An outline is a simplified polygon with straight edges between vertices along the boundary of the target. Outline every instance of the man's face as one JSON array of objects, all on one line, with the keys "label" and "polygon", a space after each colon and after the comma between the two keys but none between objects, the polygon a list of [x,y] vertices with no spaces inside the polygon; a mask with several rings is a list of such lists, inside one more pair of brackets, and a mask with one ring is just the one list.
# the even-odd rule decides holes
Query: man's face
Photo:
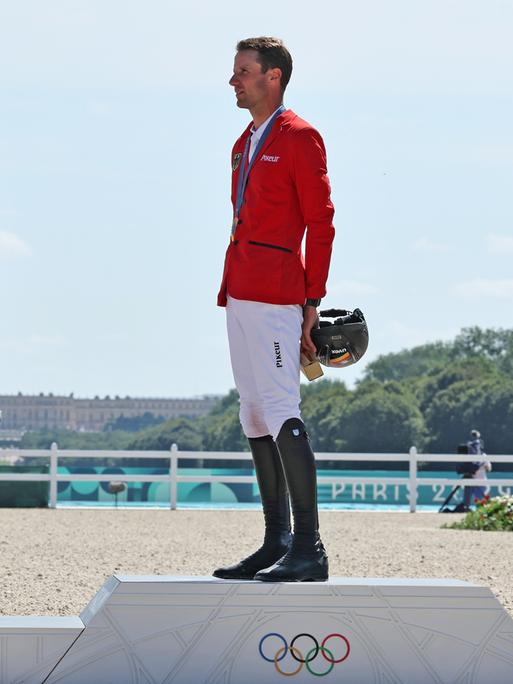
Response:
[{"label": "man's face", "polygon": [[262,65],[257,61],[258,53],[256,50],[242,50],[236,54],[234,62],[234,69],[233,76],[229,79],[229,84],[234,87],[238,107],[247,109],[251,109],[260,102],[265,100],[268,95],[271,82],[270,77],[271,70],[265,73],[262,72]]}]

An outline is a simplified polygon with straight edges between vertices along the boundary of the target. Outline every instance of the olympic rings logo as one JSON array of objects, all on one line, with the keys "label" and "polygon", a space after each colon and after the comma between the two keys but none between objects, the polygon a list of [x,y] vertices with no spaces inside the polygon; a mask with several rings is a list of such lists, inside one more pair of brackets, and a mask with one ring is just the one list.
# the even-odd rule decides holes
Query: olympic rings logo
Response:
[{"label": "olympic rings logo", "polygon": [[[299,633],[291,641],[289,645],[283,635],[271,631],[260,639],[258,649],[261,656],[265,661],[272,663],[279,674],[286,676],[293,676],[298,674],[304,665],[313,676],[326,676],[332,671],[335,665],[344,662],[350,654],[350,644],[347,638],[341,634],[333,633],[326,636],[320,645],[317,639],[309,633]],[[331,648],[334,649],[335,638],[342,642],[344,653],[341,657],[335,658],[332,651],[326,644],[331,641]],[[308,650],[305,657],[296,645],[300,638],[306,638],[310,640],[313,647]],[[282,669],[281,661],[286,657],[287,653],[299,664],[289,671]],[[310,665],[320,655],[328,664],[324,671],[319,671]],[[265,646],[267,640],[278,639],[282,645],[273,653],[269,653],[270,645]]]}]

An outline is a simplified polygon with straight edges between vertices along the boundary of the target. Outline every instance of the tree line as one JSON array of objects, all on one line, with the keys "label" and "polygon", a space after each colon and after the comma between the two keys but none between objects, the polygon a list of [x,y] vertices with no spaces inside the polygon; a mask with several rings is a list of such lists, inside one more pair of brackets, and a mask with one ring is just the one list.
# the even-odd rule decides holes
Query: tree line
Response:
[{"label": "tree line", "polygon": [[[313,382],[301,387],[302,401],[301,410],[315,450],[328,452],[406,452],[412,444],[425,453],[455,453],[458,444],[467,440],[470,429],[479,429],[483,435],[487,453],[513,453],[513,330],[465,328],[453,341],[431,343],[380,356],[366,366],[362,379],[351,390],[338,378]],[[210,414],[200,419],[179,418],[163,422],[139,419],[136,433],[128,418],[110,425],[104,433],[40,432],[25,433],[21,448],[47,448],[53,440],[63,448],[168,450],[173,442],[182,450],[239,451],[248,448],[238,420],[238,395],[234,389],[218,402]]]}]

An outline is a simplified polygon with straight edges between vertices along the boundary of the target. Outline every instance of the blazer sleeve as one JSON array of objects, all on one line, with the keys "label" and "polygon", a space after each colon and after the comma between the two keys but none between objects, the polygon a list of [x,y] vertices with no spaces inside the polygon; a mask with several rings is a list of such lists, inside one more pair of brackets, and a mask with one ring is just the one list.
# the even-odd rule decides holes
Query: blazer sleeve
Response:
[{"label": "blazer sleeve", "polygon": [[327,163],[325,147],[321,135],[314,128],[306,128],[296,132],[294,139],[294,178],[300,207],[306,227],[305,268],[306,286],[306,298],[321,298],[325,296],[333,241],[335,232],[333,224],[334,208],[330,196],[331,189],[327,173]]}]

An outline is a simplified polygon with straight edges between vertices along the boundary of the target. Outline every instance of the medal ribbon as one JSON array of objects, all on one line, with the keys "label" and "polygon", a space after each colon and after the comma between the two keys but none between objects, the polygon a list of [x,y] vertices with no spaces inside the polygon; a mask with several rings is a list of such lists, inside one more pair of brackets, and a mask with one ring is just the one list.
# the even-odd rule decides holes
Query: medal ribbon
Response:
[{"label": "medal ribbon", "polygon": [[233,239],[238,223],[240,211],[243,203],[244,195],[248,180],[249,174],[254,162],[263,146],[270,132],[276,118],[286,110],[282,104],[273,115],[262,134],[253,155],[246,168],[252,134],[247,138],[240,166],[237,187],[235,214],[232,226],[231,239]]}]

